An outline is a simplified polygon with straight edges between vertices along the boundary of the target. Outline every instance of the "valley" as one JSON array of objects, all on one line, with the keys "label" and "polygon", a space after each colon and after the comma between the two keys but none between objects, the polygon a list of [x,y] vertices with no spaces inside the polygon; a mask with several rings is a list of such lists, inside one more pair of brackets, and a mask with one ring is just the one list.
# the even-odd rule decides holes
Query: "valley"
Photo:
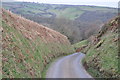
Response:
[{"label": "valley", "polygon": [[78,5],[74,5],[52,4],[43,4],[32,2],[3,2],[3,7],[0,14],[2,16],[0,24],[1,24],[0,29],[2,33],[2,74],[0,78],[6,79],[7,78],[39,78],[79,78],[90,78],[93,80],[97,80],[97,78],[104,78],[102,79],[107,80],[110,78],[114,78],[117,80],[120,78],[120,68],[119,61],[120,63],[119,50],[119,44],[120,40],[119,35],[120,30],[119,29],[120,17],[117,8],[105,7],[96,6]]},{"label": "valley", "polygon": [[59,5],[51,4],[41,4],[37,3],[21,2],[14,2],[10,3],[3,3],[3,8],[4,8],[13,12],[14,13],[19,15],[36,22],[41,24],[52,29],[57,31],[67,36],[72,44],[76,43],[80,41],[88,38],[92,35],[97,33],[101,27],[103,25],[108,21],[116,16],[117,16],[117,11],[119,11],[115,8],[104,7],[94,6],[76,5],[65,5],[57,4]]}]

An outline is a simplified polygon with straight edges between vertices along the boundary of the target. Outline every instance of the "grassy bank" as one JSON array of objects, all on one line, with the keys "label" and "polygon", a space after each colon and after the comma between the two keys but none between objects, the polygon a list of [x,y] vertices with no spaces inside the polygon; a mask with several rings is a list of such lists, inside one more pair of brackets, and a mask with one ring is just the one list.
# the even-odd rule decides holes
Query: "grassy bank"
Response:
[{"label": "grassy bank", "polygon": [[73,45],[73,47],[77,49],[78,48],[83,47],[81,46],[85,46],[90,42],[87,40],[82,40],[84,41],[80,41],[80,42]]},{"label": "grassy bank", "polygon": [[118,40],[119,42],[118,33],[118,27],[117,23],[118,25],[117,21],[118,23],[118,18],[117,18],[113,20],[112,20],[108,23],[102,27],[101,32],[100,30],[99,34],[95,35],[97,36],[93,38],[91,42],[92,43],[89,43],[87,48],[85,49],[87,50],[86,53],[87,53],[86,56],[85,60],[87,67],[88,72],[93,76],[96,77],[108,78],[112,77],[113,78],[120,77],[120,74],[118,64],[119,66],[118,61],[119,61],[118,52]]},{"label": "grassy bank", "polygon": [[[3,51],[2,53],[3,57],[2,62],[3,63],[2,67],[3,71],[2,70],[3,76],[3,78],[41,78],[42,75],[41,75],[46,65],[50,63],[52,59],[56,58],[56,57],[74,52],[74,50],[67,39],[61,34],[50,29],[49,29],[42,27],[36,23],[30,21],[23,18],[17,16],[17,15],[10,13],[6,11],[3,11],[3,19],[2,23],[3,33]],[[55,36],[53,37],[51,37],[47,35]],[[41,34],[43,36],[38,36]],[[47,32],[44,31],[49,31]],[[41,31],[38,31],[39,30]],[[49,37],[46,37],[47,36]]]},{"label": "grassy bank", "polygon": [[116,78],[120,77],[120,71],[118,66],[119,64],[119,59],[118,52],[119,54],[118,50],[119,50],[118,44],[119,40],[118,33],[118,23],[119,17],[116,17],[118,18],[112,20],[104,25],[101,29],[99,33],[94,36],[93,36],[88,39],[89,41],[89,43],[86,43],[86,40],[80,42],[74,45],[75,48],[81,48],[83,44],[88,46],[84,48],[81,50],[83,53],[86,53],[86,56],[84,60],[82,61],[84,66],[89,73],[94,77],[101,78]]},{"label": "grassy bank", "polygon": [[89,42],[88,40],[85,40],[81,41],[77,43],[72,45],[75,49],[77,51],[75,52],[80,52],[85,53],[85,50]]}]

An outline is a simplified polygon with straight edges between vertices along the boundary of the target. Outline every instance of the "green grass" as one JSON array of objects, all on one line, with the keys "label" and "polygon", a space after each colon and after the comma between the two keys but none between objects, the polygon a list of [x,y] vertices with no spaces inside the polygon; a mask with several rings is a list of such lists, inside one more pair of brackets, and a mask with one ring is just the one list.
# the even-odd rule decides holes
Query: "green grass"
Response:
[{"label": "green grass", "polygon": [[[66,44],[52,43],[47,43],[47,44],[42,41],[40,37],[35,37],[37,38],[33,41],[30,40],[24,37],[24,35],[13,26],[8,25],[3,19],[2,24],[2,26],[4,30],[3,35],[4,42],[5,48],[3,50],[2,55],[3,53],[3,58],[7,58],[8,59],[7,63],[5,60],[3,63],[3,71],[4,73],[2,77],[5,78],[40,78],[42,75],[43,70],[46,69],[43,67],[53,59],[59,56],[63,55],[63,53],[68,54],[72,53],[74,50],[71,46]],[[14,23],[11,19],[11,17],[5,13],[4,13],[7,17],[10,22],[10,24]],[[45,63],[45,59],[47,62],[47,63]],[[24,25],[26,24],[21,24]],[[53,56],[54,54],[54,58]],[[46,55],[46,59],[45,58]]]},{"label": "green grass", "polygon": [[73,20],[78,17],[85,12],[81,10],[77,10],[79,9],[72,7],[74,8],[67,8],[62,10],[54,9],[49,9],[48,11],[56,14],[58,18],[60,17],[64,17],[68,19]]},{"label": "green grass", "polygon": [[[94,45],[90,46],[90,48],[87,52],[85,60],[88,64],[89,67],[88,72],[90,72],[90,74],[91,74],[95,77],[111,77],[109,74],[112,74],[112,77],[115,77],[119,75],[118,72],[118,57],[117,59],[118,55],[118,49],[117,42],[113,42],[113,40],[117,35],[116,33],[112,33],[108,32],[107,34],[102,37],[101,36],[101,41],[104,40],[104,41],[100,47],[98,48],[96,48],[97,43],[94,47]],[[96,64],[98,64],[100,68],[100,69],[98,69],[94,66],[96,66]],[[99,70],[101,69],[102,71],[103,69],[105,73],[101,73]],[[94,60],[97,60],[97,62],[92,61]]]},{"label": "green grass", "polygon": [[84,46],[85,46],[90,42],[87,40],[82,40],[84,41],[80,41],[80,42],[73,45],[75,49],[76,47],[76,49],[81,47]]},{"label": "green grass", "polygon": [[89,6],[80,6],[79,9],[89,11],[110,11],[117,12],[113,9],[103,7],[91,6],[93,7]]},{"label": "green grass", "polygon": [[[101,33],[95,34],[97,35],[93,37],[97,38],[94,40],[94,38],[89,42],[87,47],[83,50],[85,51],[86,49],[86,56],[84,60],[82,61],[84,65],[86,62],[87,67],[87,71],[94,77],[101,78],[119,78],[120,76],[119,65],[118,67],[119,63],[119,59],[118,52],[119,54],[118,50],[119,50],[118,44],[119,38],[118,40],[118,35],[117,30],[118,32],[117,26],[116,26],[118,18],[117,18],[113,20],[112,20],[107,24],[103,26],[103,29],[101,29]],[[113,26],[114,24],[114,28]],[[102,36],[99,36],[100,35]]]}]

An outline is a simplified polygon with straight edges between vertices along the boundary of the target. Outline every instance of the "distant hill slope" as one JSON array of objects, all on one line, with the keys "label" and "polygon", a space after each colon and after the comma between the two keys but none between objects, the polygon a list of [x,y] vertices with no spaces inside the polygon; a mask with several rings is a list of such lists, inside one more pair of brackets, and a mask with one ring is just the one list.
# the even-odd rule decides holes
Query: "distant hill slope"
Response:
[{"label": "distant hill slope", "polygon": [[[91,75],[95,77],[100,77],[105,78],[103,77],[112,78],[110,77],[116,78],[120,77],[120,68],[119,64],[120,66],[119,55],[119,44],[120,40],[119,35],[119,30],[120,26],[118,25],[120,20],[120,16],[113,19],[104,25],[101,29],[97,35],[93,36],[92,37],[88,39],[89,43],[88,45],[87,43],[87,47],[83,48],[82,48],[82,52],[86,53],[86,57],[84,61],[84,64],[86,68]],[[80,46],[82,47],[80,44],[79,48]],[[116,80],[118,80],[117,78]]]},{"label": "distant hill slope", "polygon": [[10,12],[3,9],[2,11],[2,15],[3,19],[2,22],[2,26],[1,30],[2,30],[3,37],[2,42],[3,40],[3,47],[2,45],[3,50],[2,55],[3,53],[2,60],[2,68],[3,78],[40,78],[44,68],[52,59],[61,55],[68,54],[72,53],[74,50],[71,46],[70,42],[68,41],[67,37],[58,32],[43,26],[32,21],[26,19],[22,17],[16,15]]},{"label": "distant hill slope", "polygon": [[[12,3],[3,3],[3,7],[12,11],[15,13],[23,15],[25,14],[26,16],[26,14],[31,15],[35,15],[35,14],[40,16],[47,17],[60,17],[62,16],[69,19],[73,19],[72,20],[77,18],[81,16],[82,14],[86,15],[88,15],[84,13],[89,13],[93,15],[94,15],[94,13],[99,12],[97,11],[105,12],[103,13],[97,13],[100,14],[104,14],[106,12],[108,12],[112,14],[116,13],[116,9],[114,8],[101,7],[93,6],[86,6],[82,5],[84,6],[80,5],[82,6],[76,5],[77,6],[73,5],[63,5],[47,4],[40,4],[36,3],[22,2],[16,2]],[[91,13],[91,12],[95,12],[93,13]],[[96,17],[98,17],[97,15]]]},{"label": "distant hill slope", "polygon": [[[21,2],[16,2],[12,3],[3,3],[3,7],[12,11],[15,13],[23,15],[29,14],[27,15],[38,15],[44,17],[65,17],[65,18],[73,20],[79,17],[83,14],[84,15],[88,15],[84,13],[88,13],[88,14],[92,12],[93,12],[92,15],[96,14],[97,11],[99,15],[100,14],[103,14],[109,12],[109,14],[113,14],[116,13],[116,9],[115,8],[101,7],[94,6],[90,6],[80,5],[82,6],[78,5],[63,5],[57,4],[59,5],[51,4],[41,4],[37,3]],[[99,11],[103,12],[105,13],[99,13]],[[97,17],[99,16],[94,16]],[[107,15],[106,16],[107,18]]]},{"label": "distant hill slope", "polygon": [[98,31],[104,23],[105,23],[109,20],[117,15],[117,11],[119,11],[115,8],[102,7],[94,6],[76,5],[71,5],[49,4],[30,3],[28,3],[30,2],[16,2],[12,3],[3,3],[3,7],[6,9],[8,9],[14,13],[18,14],[25,17],[26,18],[41,24],[46,26],[59,32],[67,36],[69,39],[71,43],[75,43],[80,41],[84,39],[86,39],[92,35],[98,32]]}]

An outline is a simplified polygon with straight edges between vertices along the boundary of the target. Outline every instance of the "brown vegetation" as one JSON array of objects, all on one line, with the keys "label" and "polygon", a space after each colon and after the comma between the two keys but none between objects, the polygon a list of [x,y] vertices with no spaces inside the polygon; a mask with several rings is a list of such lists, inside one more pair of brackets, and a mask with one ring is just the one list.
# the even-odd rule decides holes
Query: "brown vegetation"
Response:
[{"label": "brown vegetation", "polygon": [[119,62],[119,55],[118,57],[119,51],[118,53],[119,45],[118,47],[119,43],[119,38],[118,33],[119,27],[118,23],[119,23],[120,16],[119,16],[114,19],[113,19],[104,25],[101,29],[98,34],[95,35],[90,38],[89,39],[90,43],[89,43],[87,48],[85,49],[86,51],[85,50],[86,54],[87,52],[84,65],[87,66],[87,69],[90,73],[92,75],[95,77],[109,77],[116,78],[120,77],[119,66],[118,68]]},{"label": "brown vegetation", "polygon": [[2,46],[3,50],[2,55],[3,55],[2,60],[2,68],[3,78],[41,78],[43,70],[45,69],[45,66],[51,62],[51,60],[62,55],[69,54],[73,52],[74,52],[74,50],[66,36],[65,36],[58,32],[44,26],[34,22],[26,19],[22,17],[12,13],[9,11],[2,9],[2,18],[3,16],[2,25],[3,29],[1,28],[3,30],[2,33],[3,37],[2,40],[3,44]]}]

